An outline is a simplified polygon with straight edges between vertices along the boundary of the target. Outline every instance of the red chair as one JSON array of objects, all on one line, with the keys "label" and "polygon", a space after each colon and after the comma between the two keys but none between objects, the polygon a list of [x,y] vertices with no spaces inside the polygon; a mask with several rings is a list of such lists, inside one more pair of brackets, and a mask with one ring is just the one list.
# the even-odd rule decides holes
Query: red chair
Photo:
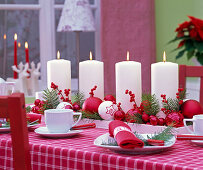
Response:
[{"label": "red chair", "polygon": [[26,116],[25,105],[25,101],[24,94],[20,93],[16,93],[9,96],[0,96],[0,118],[8,118],[10,119],[11,133],[12,144],[13,154],[13,166],[15,170],[31,170],[31,161],[29,149],[28,131],[27,126]]},{"label": "red chair", "polygon": [[185,90],[186,86],[186,77],[200,77],[200,102],[203,106],[203,66],[193,66],[179,65],[179,86],[180,88],[184,88]]}]

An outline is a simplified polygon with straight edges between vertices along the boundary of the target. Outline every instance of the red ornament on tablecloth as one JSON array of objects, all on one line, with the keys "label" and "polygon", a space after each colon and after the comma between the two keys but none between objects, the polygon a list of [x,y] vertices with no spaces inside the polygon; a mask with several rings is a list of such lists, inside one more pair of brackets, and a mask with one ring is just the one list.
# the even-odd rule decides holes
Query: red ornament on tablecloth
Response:
[{"label": "red ornament on tablecloth", "polygon": [[114,102],[115,101],[116,103],[116,98],[112,95],[106,95],[104,98],[105,101],[110,101]]},{"label": "red ornament on tablecloth", "polygon": [[165,120],[167,126],[180,127],[184,126],[183,122],[184,116],[179,112],[173,112],[169,113],[166,117]]},{"label": "red ornament on tablecloth", "polygon": [[122,110],[120,106],[121,106],[121,103],[118,103],[117,108],[118,106],[118,110],[114,113],[114,119],[116,120],[120,120],[120,121],[124,120],[125,116],[125,112]]},{"label": "red ornament on tablecloth", "polygon": [[96,97],[94,97],[94,95],[93,91],[96,90],[97,86],[94,86],[94,87],[89,94],[90,94],[90,97],[86,99],[84,103],[83,104],[82,109],[86,111],[88,111],[93,114],[94,113],[98,113],[98,110],[99,106],[102,102],[102,100],[100,98]]},{"label": "red ornament on tablecloth", "polygon": [[165,119],[163,118],[159,118],[158,121],[158,125],[163,126],[165,123]]},{"label": "red ornament on tablecloth", "polygon": [[181,111],[184,117],[188,118],[192,118],[193,116],[194,115],[203,114],[203,108],[202,106],[198,101],[194,100],[188,100],[184,102],[181,106]]}]

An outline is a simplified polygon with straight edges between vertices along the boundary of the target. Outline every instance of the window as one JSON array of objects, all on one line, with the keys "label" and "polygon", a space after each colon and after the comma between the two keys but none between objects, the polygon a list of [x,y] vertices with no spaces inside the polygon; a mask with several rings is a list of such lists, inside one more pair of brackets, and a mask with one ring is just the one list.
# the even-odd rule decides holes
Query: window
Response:
[{"label": "window", "polygon": [[[18,49],[18,64],[21,60],[25,64],[25,58],[24,45],[25,41],[28,41],[30,53],[30,61],[34,61],[36,63],[40,61],[42,65],[41,72],[41,86],[43,89],[46,88],[46,61],[56,58],[56,52],[58,49],[61,53],[61,58],[67,59],[71,61],[72,67],[73,90],[77,90],[77,72],[75,43],[75,36],[74,32],[56,32],[56,30],[63,6],[65,0],[2,0],[0,3],[0,61],[0,77],[6,78],[8,77],[12,77],[13,73],[11,69],[13,62],[13,37],[14,33],[18,33],[18,42],[20,43]],[[96,52],[97,59],[100,59],[100,55],[99,24],[100,9],[99,8],[99,0],[89,0],[93,13],[95,17],[97,32],[82,32],[80,35],[80,57],[81,61],[88,59],[90,50],[95,54]],[[3,35],[6,34],[7,38],[4,41]]]}]

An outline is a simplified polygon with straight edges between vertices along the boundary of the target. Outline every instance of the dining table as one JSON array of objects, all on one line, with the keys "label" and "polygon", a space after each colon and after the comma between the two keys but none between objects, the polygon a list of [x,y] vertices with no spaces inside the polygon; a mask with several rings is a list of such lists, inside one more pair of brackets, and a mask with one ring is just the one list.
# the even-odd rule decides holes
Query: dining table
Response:
[{"label": "dining table", "polygon": [[[99,147],[94,145],[94,140],[101,135],[108,133],[108,130],[100,128],[84,129],[80,134],[71,137],[61,138],[49,138],[41,136],[32,131],[33,132],[29,132],[29,139],[30,149],[32,168],[34,170],[62,170],[66,169],[70,170],[74,169],[84,169],[89,170],[93,169],[98,170],[126,170],[136,169],[151,170],[184,170],[203,169],[203,147],[193,144],[189,141],[178,141],[170,148],[164,151],[158,153],[144,154],[136,154],[132,155],[127,153],[123,154],[114,152],[105,148]],[[10,133],[0,133],[0,170],[7,170],[12,169],[13,162],[12,157],[12,149],[11,138]]]}]

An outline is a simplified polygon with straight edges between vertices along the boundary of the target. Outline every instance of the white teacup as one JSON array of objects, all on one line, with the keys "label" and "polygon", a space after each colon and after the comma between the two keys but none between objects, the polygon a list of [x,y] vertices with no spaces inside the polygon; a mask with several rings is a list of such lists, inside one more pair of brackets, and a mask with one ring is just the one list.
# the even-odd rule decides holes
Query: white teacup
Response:
[{"label": "white teacup", "polygon": [[8,95],[8,87],[11,86],[12,88],[12,92],[10,93],[13,93],[14,89],[15,82],[7,82],[1,78],[0,79],[0,96],[3,96]]},{"label": "white teacup", "polygon": [[[67,132],[81,120],[82,114],[83,113],[74,113],[73,110],[69,109],[48,109],[50,110],[45,110],[45,123],[49,132],[52,133],[65,133]],[[73,117],[74,115],[78,115],[79,117],[77,121],[75,122],[73,121]]]},{"label": "white teacup", "polygon": [[[190,119],[184,119],[184,124],[188,131],[193,134],[199,135],[203,135],[203,114],[201,115],[196,115],[192,117],[194,118]],[[185,123],[191,121],[193,122],[193,130],[195,131],[193,131],[187,127],[189,126],[185,125],[187,124]]]}]

